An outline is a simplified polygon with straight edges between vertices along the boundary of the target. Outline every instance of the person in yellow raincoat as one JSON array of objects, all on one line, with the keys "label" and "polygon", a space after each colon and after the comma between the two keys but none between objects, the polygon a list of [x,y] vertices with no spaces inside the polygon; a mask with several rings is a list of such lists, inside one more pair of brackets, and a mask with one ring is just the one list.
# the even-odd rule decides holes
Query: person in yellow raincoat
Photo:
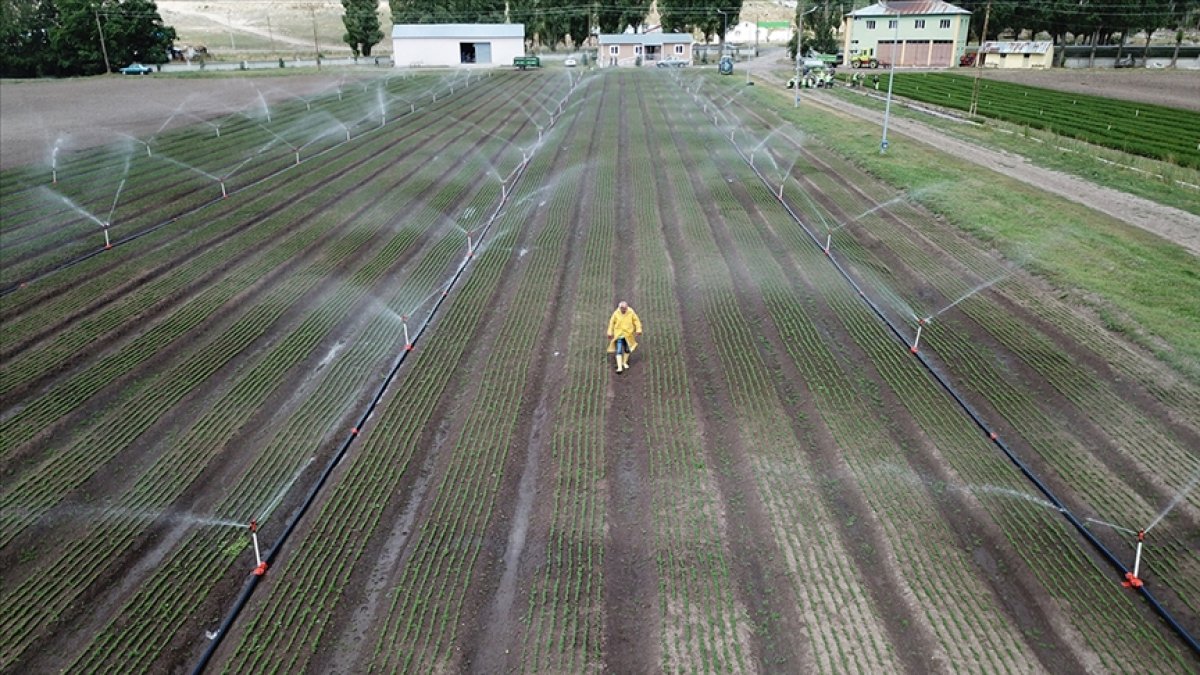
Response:
[{"label": "person in yellow raincoat", "polygon": [[609,341],[607,353],[615,353],[616,365],[616,372],[620,373],[629,368],[629,355],[637,346],[636,338],[642,336],[642,325],[638,316],[628,305],[626,301],[621,301],[611,317],[608,325],[607,334]]}]

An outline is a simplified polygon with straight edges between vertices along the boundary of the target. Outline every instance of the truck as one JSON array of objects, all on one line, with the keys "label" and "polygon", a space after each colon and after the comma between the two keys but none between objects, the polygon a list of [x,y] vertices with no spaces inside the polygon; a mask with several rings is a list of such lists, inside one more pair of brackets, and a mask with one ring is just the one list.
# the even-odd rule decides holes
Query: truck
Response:
[{"label": "truck", "polygon": [[528,68],[540,68],[540,58],[535,55],[526,55],[522,56],[517,56],[513,58],[513,65],[521,70],[525,70]]}]

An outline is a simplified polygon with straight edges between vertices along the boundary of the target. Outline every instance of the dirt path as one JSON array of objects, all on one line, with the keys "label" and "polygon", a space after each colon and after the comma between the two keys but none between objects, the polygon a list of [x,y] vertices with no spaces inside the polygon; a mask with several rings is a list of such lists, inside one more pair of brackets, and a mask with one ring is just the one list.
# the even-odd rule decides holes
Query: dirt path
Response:
[{"label": "dirt path", "polygon": [[[1098,185],[1070,175],[1036,166],[1022,156],[991,149],[951,137],[919,121],[893,116],[889,123],[891,130],[961,159],[975,163],[1014,179],[1055,194],[1162,237],[1200,256],[1200,218],[1189,213],[1120,191]],[[841,114],[854,116],[874,124],[882,124],[882,114],[842,100],[825,92],[807,93],[807,100]]]},{"label": "dirt path", "polygon": [[[963,160],[974,163],[1081,204],[1164,238],[1200,256],[1200,218],[1189,213],[1120,191],[1098,185],[1074,176],[1036,166],[1022,156],[992,149],[951,137],[920,121],[893,116],[888,124],[891,130]],[[1033,82],[1020,78],[1020,83],[1171,105],[1176,105],[1174,97],[1163,99],[1162,86],[1144,86],[1146,79],[1125,77],[1119,80],[1114,74],[1086,72],[1076,77],[1052,77],[1047,72]],[[804,93],[805,100],[842,115],[855,117],[877,125],[882,125],[882,113],[859,106],[823,91],[811,90]],[[744,64],[753,75],[766,81],[771,86],[781,87],[790,73],[774,53]],[[1172,80],[1172,88],[1180,90],[1188,104],[1177,106],[1192,108],[1197,106],[1188,93],[1199,86],[1200,78],[1181,77]],[[1013,80],[1018,78],[988,73],[996,79]],[[1123,97],[1115,93],[1123,88],[1133,90]],[[1162,84],[1160,77],[1151,81]]]}]

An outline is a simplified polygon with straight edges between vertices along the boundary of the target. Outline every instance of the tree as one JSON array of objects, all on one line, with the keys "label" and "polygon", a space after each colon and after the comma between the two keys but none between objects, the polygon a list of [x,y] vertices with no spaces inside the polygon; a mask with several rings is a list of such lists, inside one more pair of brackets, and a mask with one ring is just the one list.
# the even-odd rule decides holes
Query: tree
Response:
[{"label": "tree", "polygon": [[0,4],[0,77],[38,77],[53,73],[47,57],[50,52],[50,30],[57,21],[57,8],[52,2],[35,0],[3,0]]},{"label": "tree", "polygon": [[402,24],[431,23],[501,23],[505,21],[506,4],[504,0],[441,0],[433,4],[428,0],[396,0],[390,3],[392,11],[393,23]]},{"label": "tree", "polygon": [[[176,36],[174,28],[163,24],[155,3],[149,0],[57,0],[57,21],[50,27],[48,51],[40,57],[47,61],[47,74],[65,76],[101,74],[105,72],[105,49],[110,67],[116,68],[134,61],[151,64],[163,63],[169,60],[169,49]],[[104,35],[104,47],[100,42],[101,27]]]},{"label": "tree", "polygon": [[383,36],[378,15],[378,0],[341,0],[344,10],[343,21],[346,31],[342,38],[350,47],[355,57],[359,56],[370,57],[372,48],[382,40]]},{"label": "tree", "polygon": [[601,32],[610,34],[623,32],[630,26],[640,26],[644,21],[650,7],[650,0],[613,0],[606,2],[602,2],[597,7],[597,19]]}]

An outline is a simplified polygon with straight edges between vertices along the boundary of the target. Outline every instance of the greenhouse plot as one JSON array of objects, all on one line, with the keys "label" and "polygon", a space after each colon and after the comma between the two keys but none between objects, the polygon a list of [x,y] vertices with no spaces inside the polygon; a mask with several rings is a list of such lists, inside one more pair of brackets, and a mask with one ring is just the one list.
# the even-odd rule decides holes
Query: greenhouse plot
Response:
[{"label": "greenhouse plot", "polygon": [[[581,73],[551,69],[535,73],[454,73],[381,79],[55,160],[2,176],[5,292],[0,298],[3,589],[0,667],[6,670],[179,671],[203,661],[209,672],[445,671],[616,672],[1062,671],[1121,670],[1189,671],[1197,656],[1082,538],[1064,514],[1081,519],[1132,567],[1138,530],[1146,530],[1139,577],[1193,636],[1199,628],[1200,387],[1067,302],[1031,269],[1052,261],[1010,260],[812,138],[765,94],[693,73]],[[604,322],[622,298],[640,312],[647,334],[620,376],[604,353]],[[1052,489],[1062,508],[1035,487],[920,364],[926,358]],[[1100,260],[1119,245],[1070,242]]]}]

